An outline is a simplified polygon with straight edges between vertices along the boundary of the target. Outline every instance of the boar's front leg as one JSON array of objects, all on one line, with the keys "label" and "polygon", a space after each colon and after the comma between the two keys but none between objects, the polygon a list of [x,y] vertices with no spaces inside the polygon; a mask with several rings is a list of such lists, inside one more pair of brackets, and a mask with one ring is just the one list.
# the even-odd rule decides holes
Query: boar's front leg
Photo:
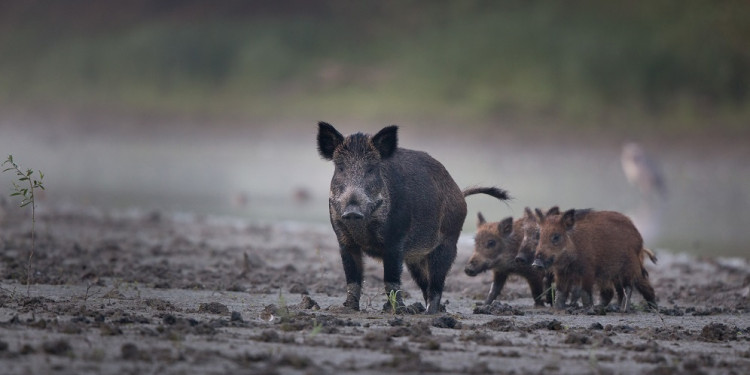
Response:
[{"label": "boar's front leg", "polygon": [[484,300],[484,305],[490,305],[498,296],[502,290],[507,279],[509,273],[493,271],[494,275],[493,283],[492,284],[488,295],[485,301]]},{"label": "boar's front leg", "polygon": [[340,251],[347,284],[347,296],[343,306],[359,311],[359,306],[363,276],[363,270],[362,253],[360,249],[352,249],[341,247]]},{"label": "boar's front leg", "polygon": [[388,299],[383,308],[387,310],[392,310],[392,298],[395,298],[396,311],[392,311],[395,313],[405,308],[402,296],[401,284],[400,280],[403,266],[403,259],[401,251],[393,251],[386,254],[383,258],[384,276],[385,292]]}]

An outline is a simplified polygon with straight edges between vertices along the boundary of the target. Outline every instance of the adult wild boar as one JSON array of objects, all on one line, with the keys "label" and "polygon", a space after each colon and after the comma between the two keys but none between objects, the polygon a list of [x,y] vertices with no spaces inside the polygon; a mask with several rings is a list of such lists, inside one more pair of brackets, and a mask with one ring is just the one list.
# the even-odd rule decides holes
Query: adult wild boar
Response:
[{"label": "adult wild boar", "polygon": [[591,211],[583,215],[577,215],[575,210],[569,210],[560,215],[544,215],[538,211],[540,223],[540,235],[533,265],[539,268],[549,268],[553,271],[557,287],[555,307],[559,309],[563,308],[568,295],[576,287],[580,285],[584,307],[592,307],[593,286],[597,284],[602,294],[602,305],[606,306],[613,295],[612,288],[619,292],[624,291],[624,299],[620,305],[620,311],[627,311],[633,286],[637,289],[652,308],[656,306],[654,290],[648,279],[648,274],[643,266],[644,247],[642,237],[631,221],[624,215],[611,211]]},{"label": "adult wild boar", "polygon": [[[465,273],[469,276],[475,276],[480,273],[491,269],[493,273],[493,281],[488,295],[484,302],[485,306],[491,304],[501,292],[507,279],[510,274],[515,274],[527,279],[536,307],[544,306],[544,273],[531,267],[530,262],[520,262],[515,260],[518,254],[519,248],[523,239],[523,234],[524,219],[515,220],[511,217],[506,218],[499,222],[487,222],[481,213],[478,214],[477,232],[475,236],[475,250],[465,267]],[[551,305],[551,294],[548,299]]]},{"label": "adult wild boar", "polygon": [[330,187],[329,202],[330,221],[338,240],[347,286],[347,296],[344,306],[358,311],[363,275],[363,254],[383,260],[385,295],[395,295],[399,309],[404,307],[401,295],[401,272],[404,263],[422,292],[428,314],[438,313],[446,276],[457,254],[456,245],[467,211],[464,197],[473,194],[484,193],[502,200],[508,199],[507,192],[497,188],[473,188],[462,192],[442,165],[426,153],[397,147],[397,126],[385,127],[373,136],[357,133],[345,137],[329,124],[320,121],[317,138],[319,154],[325,159],[333,161],[335,168]]}]

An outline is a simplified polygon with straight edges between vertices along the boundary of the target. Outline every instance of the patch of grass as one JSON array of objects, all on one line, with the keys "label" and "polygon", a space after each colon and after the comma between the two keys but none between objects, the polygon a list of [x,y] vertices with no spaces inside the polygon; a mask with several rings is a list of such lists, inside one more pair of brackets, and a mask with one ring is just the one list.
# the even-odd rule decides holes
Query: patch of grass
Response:
[{"label": "patch of grass", "polygon": [[398,310],[398,293],[402,292],[399,290],[391,290],[387,296],[389,304],[390,304],[392,313],[395,314]]},{"label": "patch of grass", "polygon": [[314,337],[321,332],[323,327],[322,323],[318,322],[316,318],[313,323],[313,326],[310,332],[310,336],[311,338]]}]

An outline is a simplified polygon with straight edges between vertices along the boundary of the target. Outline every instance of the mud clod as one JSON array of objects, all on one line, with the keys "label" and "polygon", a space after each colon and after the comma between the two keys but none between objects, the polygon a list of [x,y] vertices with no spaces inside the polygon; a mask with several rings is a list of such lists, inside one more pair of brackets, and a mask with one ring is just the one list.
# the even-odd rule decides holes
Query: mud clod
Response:
[{"label": "mud clod", "polygon": [[289,293],[294,294],[299,294],[308,295],[309,293],[308,289],[302,284],[300,283],[296,283],[289,288]]},{"label": "mud clod", "polygon": [[432,326],[439,328],[460,329],[462,324],[454,318],[448,315],[443,316],[439,317],[432,320]]},{"label": "mud clod", "polygon": [[517,328],[514,322],[508,319],[502,318],[497,318],[485,324],[484,323],[484,327],[497,331],[505,332],[512,331],[516,330]]},{"label": "mud clod", "polygon": [[135,360],[139,359],[140,355],[140,352],[135,344],[131,343],[126,343],[121,346],[121,357],[125,360]]},{"label": "mud clod", "polygon": [[561,322],[556,319],[554,319],[550,321],[541,321],[533,324],[529,327],[531,331],[532,330],[545,329],[553,331],[558,331],[563,329],[564,328]]},{"label": "mud clod", "polygon": [[68,356],[72,355],[72,347],[67,340],[61,339],[62,340],[49,341],[42,343],[42,349],[45,353],[53,355],[62,356]]},{"label": "mud clod", "polygon": [[230,321],[235,322],[244,322],[244,321],[240,312],[236,311],[233,311],[231,312]]},{"label": "mud clod", "polygon": [[229,310],[227,306],[223,304],[216,302],[212,302],[208,303],[201,303],[198,310],[199,312],[212,313],[212,314],[227,315],[229,314]]},{"label": "mud clod", "polygon": [[569,344],[584,345],[592,343],[590,337],[584,334],[580,333],[572,333],[568,334],[563,343]]},{"label": "mud clod", "polygon": [[711,323],[705,326],[704,326],[701,332],[700,337],[702,340],[712,342],[735,340],[737,339],[737,328],[732,328],[722,323]]},{"label": "mud clod", "polygon": [[497,302],[495,302],[489,305],[481,305],[474,308],[473,313],[475,314],[498,315],[505,316],[510,315],[523,316],[525,313],[521,310],[508,304]]},{"label": "mud clod", "polygon": [[303,295],[301,302],[297,305],[298,310],[299,309],[306,310],[320,310],[320,308],[319,304],[308,295]]}]

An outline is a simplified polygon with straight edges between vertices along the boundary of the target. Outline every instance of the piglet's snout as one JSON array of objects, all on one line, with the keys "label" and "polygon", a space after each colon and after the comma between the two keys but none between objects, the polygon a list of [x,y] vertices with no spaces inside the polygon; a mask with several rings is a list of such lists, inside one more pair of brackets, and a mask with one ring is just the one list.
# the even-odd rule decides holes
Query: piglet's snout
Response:
[{"label": "piglet's snout", "polygon": [[532,264],[532,267],[539,269],[543,269],[544,267],[544,263],[540,258],[536,258]]}]

